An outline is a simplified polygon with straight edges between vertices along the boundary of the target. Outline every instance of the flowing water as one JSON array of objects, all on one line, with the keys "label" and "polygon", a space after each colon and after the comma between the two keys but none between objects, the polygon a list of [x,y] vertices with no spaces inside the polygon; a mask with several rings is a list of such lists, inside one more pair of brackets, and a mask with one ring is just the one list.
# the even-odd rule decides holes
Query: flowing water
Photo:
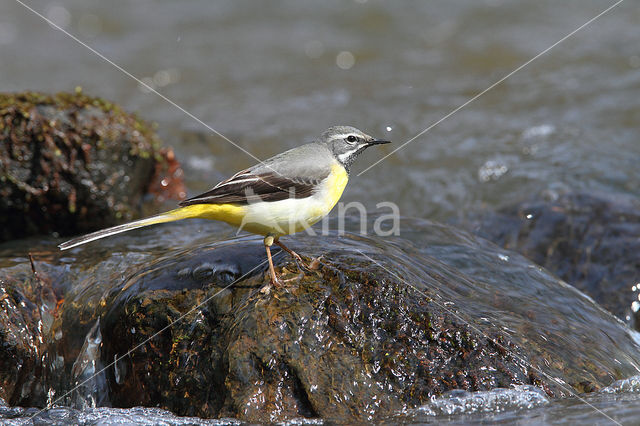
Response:
[{"label": "flowing water", "polygon": [[[622,194],[637,199],[640,182],[638,129],[640,121],[640,5],[627,0],[371,169],[372,164],[607,8],[614,1],[582,0],[524,2],[503,0],[433,1],[407,4],[377,1],[329,2],[289,1],[277,5],[238,1],[148,2],[31,1],[27,4],[163,94],[244,149],[261,159],[309,140],[332,124],[350,124],[395,143],[365,153],[356,165],[342,201],[361,201],[372,213],[382,211],[375,205],[386,200],[397,204],[402,215],[446,222],[474,211],[512,204],[539,193],[552,198],[563,192]],[[173,146],[184,167],[189,190],[194,194],[256,161],[186,113],[157,96],[14,0],[0,3],[0,91],[72,91],[78,85],[88,94],[104,97],[158,124],[158,132],[167,145]],[[597,410],[622,422],[635,422],[640,414],[637,386],[625,382],[587,396],[588,404],[577,399],[549,400],[529,389],[490,392],[480,395],[453,394],[437,399],[419,412],[407,413],[407,421],[562,423],[612,423]],[[140,251],[127,252],[128,262],[144,258],[144,252],[189,245],[195,238],[180,224],[148,240],[123,237],[129,250],[136,243]],[[1,244],[2,266],[23,262],[26,248],[51,246],[51,240],[39,239]],[[105,409],[98,415],[143,419],[152,415],[167,422],[177,421],[169,413]],[[61,409],[48,420],[54,424],[56,414],[85,423],[95,422],[96,409],[77,412]],[[216,231],[215,241],[234,235],[226,227],[202,225],[197,239],[211,240],[206,230]],[[0,408],[3,416],[12,409],[20,417],[19,409]]]},{"label": "flowing water", "polygon": [[[323,253],[330,258],[333,251],[355,257],[365,256],[385,270],[397,274],[418,297],[428,297],[445,310],[455,310],[457,318],[475,330],[499,331],[521,349],[513,353],[525,369],[531,364],[546,378],[557,382],[554,392],[563,398],[552,398],[539,388],[525,385],[479,392],[451,391],[419,407],[394,414],[388,423],[439,423],[445,420],[460,424],[491,422],[537,424],[588,422],[607,424],[613,420],[632,423],[639,414],[640,384],[640,336],[584,295],[518,255],[448,226],[419,220],[403,220],[400,226],[402,237],[363,236],[357,233],[361,223],[354,219],[346,224],[346,235],[332,233],[321,240],[302,234],[295,239],[294,248],[302,253]],[[48,341],[54,335],[45,363],[51,372],[42,382],[50,397],[74,408],[57,407],[40,413],[35,409],[0,407],[0,418],[20,422],[37,414],[39,424],[74,423],[95,425],[98,421],[183,424],[216,424],[195,418],[177,418],[171,413],[155,409],[94,408],[110,404],[107,374],[112,374],[117,384],[132,379],[125,364],[105,365],[112,360],[101,352],[100,316],[108,321],[114,309],[99,307],[108,294],[117,294],[116,300],[127,301],[135,294],[152,289],[169,289],[177,283],[183,288],[199,288],[210,274],[231,274],[225,283],[254,268],[252,263],[261,258],[259,237],[225,237],[197,236],[206,229],[223,230],[224,225],[192,221],[146,230],[94,246],[92,251],[76,249],[64,254],[42,254],[37,269],[46,276],[63,276],[66,309],[70,311],[52,325],[43,314],[42,336]],[[29,276],[31,272],[27,259],[14,256],[6,249],[1,252],[6,275]],[[569,389],[585,380],[600,390],[580,396]],[[174,240],[168,247],[159,247],[155,241],[164,232]],[[202,320],[195,315],[184,327],[195,328]],[[73,364],[69,375],[62,366]]]}]

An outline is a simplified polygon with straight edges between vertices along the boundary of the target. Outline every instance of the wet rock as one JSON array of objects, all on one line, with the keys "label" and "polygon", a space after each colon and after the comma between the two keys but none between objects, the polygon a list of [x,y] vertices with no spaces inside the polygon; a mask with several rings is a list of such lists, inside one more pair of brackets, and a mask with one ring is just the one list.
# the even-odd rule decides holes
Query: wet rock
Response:
[{"label": "wet rock", "polygon": [[509,249],[515,250],[551,271],[567,282],[586,293],[607,309],[636,328],[640,325],[640,298],[640,201],[618,197],[581,194],[565,194],[553,201],[538,199],[507,208],[497,213],[489,213],[473,221],[472,228],[477,234]]},{"label": "wet rock", "polygon": [[32,270],[20,267],[0,270],[0,398],[13,405],[22,404],[43,404],[45,400],[44,373],[47,357],[44,337],[48,332],[52,324],[58,299],[50,276],[41,271],[34,275]]},{"label": "wet rock", "polygon": [[181,171],[171,151],[162,149],[158,138],[148,124],[107,101],[87,96],[78,91],[74,94],[61,93],[52,95],[28,92],[12,94],[0,94],[0,241],[53,232],[63,235],[79,234],[128,220],[137,214],[142,196],[148,192],[162,198],[184,196]]},{"label": "wet rock", "polygon": [[[114,407],[156,406],[184,416],[231,417],[254,422],[269,422],[300,417],[320,418],[337,422],[370,422],[423,404],[433,396],[452,390],[479,391],[533,384],[551,398],[596,390],[639,371],[640,350],[627,329],[590,299],[521,256],[447,226],[420,221],[404,221],[402,237],[382,239],[357,235],[311,237],[296,234],[292,247],[307,256],[325,255],[321,267],[300,277],[297,268],[282,252],[275,255],[279,273],[290,282],[283,288],[273,288],[269,294],[262,293],[266,269],[260,238],[252,238],[196,247],[147,261],[121,279],[120,271],[91,294],[69,295],[54,329],[72,337],[60,346],[77,348],[66,357],[65,371],[71,371],[83,340],[100,316],[102,342],[101,357],[109,384],[109,400]],[[60,395],[72,389],[72,380],[55,393]]]},{"label": "wet rock", "polygon": [[[21,400],[21,388],[36,369],[37,355],[34,329],[37,321],[31,316],[35,308],[29,300],[30,309],[25,309],[19,305],[27,299],[16,288],[13,283],[3,282],[0,291],[0,346],[0,397],[14,403]],[[26,393],[31,393],[29,388]],[[6,291],[8,286],[10,290]]]}]

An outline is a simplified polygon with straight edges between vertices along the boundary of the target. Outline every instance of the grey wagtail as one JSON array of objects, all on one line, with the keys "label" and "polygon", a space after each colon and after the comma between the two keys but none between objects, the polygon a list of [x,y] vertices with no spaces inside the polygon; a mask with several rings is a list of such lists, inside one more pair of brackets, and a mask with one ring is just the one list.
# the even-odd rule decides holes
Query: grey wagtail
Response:
[{"label": "grey wagtail", "polygon": [[328,129],[315,141],[289,150],[268,159],[250,168],[241,171],[202,194],[179,203],[179,208],[147,218],[116,226],[85,235],[60,244],[59,248],[64,250],[115,234],[146,226],[189,218],[202,218],[222,221],[252,233],[265,236],[264,241],[272,284],[278,283],[272,260],[270,247],[275,243],[302,263],[301,257],[280,242],[279,237],[307,229],[328,214],[339,200],[348,182],[349,168],[358,155],[370,146],[389,143],[389,141],[376,139],[355,128],[347,126],[335,126]]}]

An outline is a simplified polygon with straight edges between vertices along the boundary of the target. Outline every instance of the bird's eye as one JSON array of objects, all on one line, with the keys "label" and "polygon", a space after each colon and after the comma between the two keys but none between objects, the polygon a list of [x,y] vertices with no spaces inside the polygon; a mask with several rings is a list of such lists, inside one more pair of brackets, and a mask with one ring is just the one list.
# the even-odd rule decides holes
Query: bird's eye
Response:
[{"label": "bird's eye", "polygon": [[346,140],[347,140],[347,142],[351,143],[355,143],[358,139],[357,137],[353,135],[349,135]]}]

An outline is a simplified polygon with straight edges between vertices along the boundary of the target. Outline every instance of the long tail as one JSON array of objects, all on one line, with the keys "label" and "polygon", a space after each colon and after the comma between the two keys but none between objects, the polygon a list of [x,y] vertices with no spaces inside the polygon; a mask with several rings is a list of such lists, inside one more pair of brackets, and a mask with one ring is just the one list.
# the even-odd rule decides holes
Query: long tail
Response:
[{"label": "long tail", "polygon": [[101,230],[81,236],[65,242],[58,246],[61,250],[65,250],[96,240],[116,234],[139,228],[157,224],[171,222],[187,218],[202,217],[201,212],[197,209],[191,209],[188,207],[183,207],[143,219]]}]

